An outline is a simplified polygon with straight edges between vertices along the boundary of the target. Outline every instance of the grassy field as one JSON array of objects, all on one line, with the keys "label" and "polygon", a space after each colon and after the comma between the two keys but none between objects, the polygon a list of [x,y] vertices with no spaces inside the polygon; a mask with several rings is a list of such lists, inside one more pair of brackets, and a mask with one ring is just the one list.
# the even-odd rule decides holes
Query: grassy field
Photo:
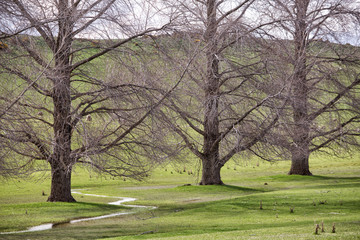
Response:
[{"label": "grassy field", "polygon": [[[356,156],[344,159],[317,156],[310,160],[314,176],[286,176],[290,162],[283,162],[272,164],[256,161],[247,161],[236,164],[232,162],[225,166],[222,173],[225,186],[197,186],[197,170],[194,165],[186,164],[158,168],[146,182],[123,181],[90,175],[80,168],[75,169],[72,187],[84,193],[99,194],[115,197],[106,198],[73,194],[78,203],[47,203],[46,198],[49,191],[49,179],[45,177],[39,179],[35,177],[32,181],[17,180],[3,181],[0,188],[0,232],[23,230],[28,227],[50,222],[59,223],[79,218],[132,210],[124,207],[108,205],[108,202],[117,201],[116,197],[136,197],[137,201],[130,204],[157,206],[157,209],[151,210],[142,209],[133,214],[99,220],[60,225],[50,230],[38,232],[10,234],[1,234],[0,239],[292,239],[360,239],[360,158]],[[325,231],[315,235],[315,224],[320,224],[323,222]],[[335,222],[335,233],[330,232]]]}]

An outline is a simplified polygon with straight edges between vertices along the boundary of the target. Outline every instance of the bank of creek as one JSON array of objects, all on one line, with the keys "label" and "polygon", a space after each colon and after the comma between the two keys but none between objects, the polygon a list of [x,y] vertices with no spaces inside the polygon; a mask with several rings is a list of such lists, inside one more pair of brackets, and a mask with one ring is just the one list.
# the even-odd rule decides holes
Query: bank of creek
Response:
[{"label": "bank of creek", "polygon": [[[91,221],[103,219],[117,216],[131,214],[135,212],[130,210],[131,211],[125,212],[120,212],[94,217],[84,218],[72,220],[68,222],[54,223],[49,223],[36,226],[28,228],[27,230],[8,232],[1,232],[0,234],[8,234],[25,233],[29,232],[42,231],[51,229],[56,226],[61,225],[72,224],[87,221]],[[107,204],[115,205],[119,205],[127,207],[136,208],[145,208],[149,210],[157,208],[153,206],[131,205],[126,205],[123,203],[131,202],[137,200],[136,198],[124,197],[117,197],[102,195],[91,194],[83,193],[78,190],[74,191],[71,192],[74,194],[80,194],[86,196],[100,197],[107,198],[116,198],[121,200],[110,202]]]}]

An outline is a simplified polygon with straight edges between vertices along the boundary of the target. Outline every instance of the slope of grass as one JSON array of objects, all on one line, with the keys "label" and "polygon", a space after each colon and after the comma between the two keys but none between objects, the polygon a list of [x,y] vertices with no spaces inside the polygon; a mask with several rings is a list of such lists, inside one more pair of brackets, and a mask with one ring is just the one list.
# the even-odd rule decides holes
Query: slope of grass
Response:
[{"label": "slope of grass", "polygon": [[[243,162],[239,164],[231,163],[222,170],[223,181],[228,185],[220,186],[197,186],[196,168],[191,164],[184,164],[180,166],[168,166],[157,169],[146,182],[123,181],[93,176],[91,177],[80,168],[75,169],[73,180],[73,188],[78,189],[85,193],[101,194],[116,197],[121,196],[139,198],[134,204],[159,206],[155,210],[143,211],[130,215],[68,225],[41,232],[0,235],[0,239],[158,239],[320,239],[360,239],[360,162],[356,155],[350,159],[335,159],[322,156],[311,160],[313,176],[289,176],[285,174],[289,167],[289,161],[272,164],[255,161]],[[107,205],[114,198],[99,198],[74,194],[79,203],[45,203],[47,197],[42,195],[42,191],[48,193],[49,185],[47,178],[39,182],[21,181],[5,181],[0,188],[0,231],[18,230],[41,223],[56,222],[87,216],[94,216],[119,211],[119,207]],[[315,224],[324,221],[325,232],[314,236]],[[333,223],[335,223],[336,233],[331,233]],[[184,168],[192,170],[193,174],[189,174]]]}]

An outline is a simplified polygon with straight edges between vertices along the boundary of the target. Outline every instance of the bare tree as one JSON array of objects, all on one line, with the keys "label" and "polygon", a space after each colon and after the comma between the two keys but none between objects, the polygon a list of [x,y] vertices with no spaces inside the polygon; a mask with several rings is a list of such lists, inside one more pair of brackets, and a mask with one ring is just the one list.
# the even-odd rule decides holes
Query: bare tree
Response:
[{"label": "bare tree", "polygon": [[259,86],[269,82],[271,76],[265,72],[264,64],[257,51],[258,41],[254,31],[259,27],[247,14],[255,1],[223,1],[209,0],[205,1],[167,1],[170,7],[176,10],[181,17],[177,25],[173,26],[174,30],[169,38],[172,43],[171,51],[163,53],[171,63],[181,65],[192,59],[186,79],[167,102],[164,114],[167,118],[167,126],[175,133],[187,149],[201,161],[202,167],[201,185],[223,184],[220,173],[222,167],[236,154],[242,152],[252,152],[258,154],[270,150],[271,146],[265,149],[266,141],[262,141],[278,120],[277,106],[281,106],[283,101],[275,98],[282,90],[265,93]]},{"label": "bare tree", "polygon": [[[24,174],[46,170],[50,164],[52,178],[50,195],[47,201],[75,201],[71,194],[71,175],[73,166],[78,162],[110,175],[142,179],[147,175],[149,170],[155,163],[146,160],[155,156],[159,161],[170,152],[157,143],[162,135],[157,133],[160,128],[151,116],[155,107],[163,100],[151,85],[151,76],[146,76],[146,69],[132,67],[129,61],[139,55],[131,41],[141,36],[163,29],[151,24],[150,18],[140,19],[135,23],[139,6],[126,1],[110,0],[99,0],[85,1],[79,0],[37,1],[1,1],[0,11],[1,37],[3,42],[7,43],[8,49],[1,52],[0,62],[1,92],[1,122],[0,139],[2,145],[0,174]],[[116,49],[117,58],[104,56]],[[143,7],[148,6],[145,1]]]},{"label": "bare tree", "polygon": [[279,135],[277,141],[273,143],[284,147],[291,155],[292,165],[288,174],[311,175],[309,167],[309,157],[311,153],[319,151],[336,154],[348,146],[358,146],[358,139],[359,107],[354,103],[359,101],[358,96],[360,77],[358,72],[359,62],[358,48],[350,45],[340,45],[338,32],[343,33],[347,31],[353,31],[350,26],[354,19],[356,1],[342,1],[282,0],[271,0],[259,7],[259,11],[265,20],[276,20],[273,25],[264,27],[262,32],[268,40],[266,50],[263,55],[272,71],[277,72],[277,77],[282,80],[291,93],[289,97],[289,106],[280,122],[278,130]]}]

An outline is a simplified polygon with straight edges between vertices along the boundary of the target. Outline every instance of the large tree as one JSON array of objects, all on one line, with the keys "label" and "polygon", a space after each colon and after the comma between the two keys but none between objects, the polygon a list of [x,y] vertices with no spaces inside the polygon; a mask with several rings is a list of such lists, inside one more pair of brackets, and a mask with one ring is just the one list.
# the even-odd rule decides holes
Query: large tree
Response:
[{"label": "large tree", "polygon": [[[115,0],[56,0],[51,1],[33,0],[1,1],[0,11],[1,39],[8,47],[1,52],[0,66],[1,88],[1,125],[0,129],[1,149],[1,174],[24,174],[45,169],[50,165],[51,173],[51,191],[48,201],[75,201],[71,194],[71,175],[73,166],[78,162],[100,171],[116,176],[139,178],[146,176],[149,169],[153,164],[145,160],[158,153],[167,154],[163,147],[153,145],[161,134],[154,133],[155,129],[159,130],[157,123],[149,117],[159,102],[154,100],[151,78],[137,56],[136,46],[130,41],[146,34],[161,29],[148,28],[146,24],[153,23],[142,15],[137,19],[137,14],[141,10],[140,5],[130,5],[127,1]],[[115,57],[103,56],[117,48]],[[131,61],[142,66],[138,68],[131,67]],[[141,8],[149,7],[144,0]]]},{"label": "large tree", "polygon": [[271,88],[267,94],[258,87],[265,83],[269,86],[270,75],[265,72],[264,64],[256,49],[261,40],[256,37],[255,31],[258,27],[248,15],[249,10],[255,1],[251,0],[237,1],[226,1],[208,0],[204,1],[166,1],[181,17],[170,38],[172,42],[172,52],[165,52],[169,63],[180,64],[191,62],[186,79],[167,102],[164,116],[168,118],[167,125],[182,141],[185,147],[201,161],[202,170],[200,185],[223,184],[220,173],[221,169],[235,154],[246,151],[260,154],[259,149],[266,151],[261,145],[266,145],[266,141],[261,141],[270,131],[277,121],[278,117],[277,106],[281,107],[283,101],[274,97],[282,91],[270,93]]},{"label": "large tree", "polygon": [[290,103],[281,120],[278,130],[278,139],[274,144],[280,145],[290,153],[292,162],[289,174],[311,175],[309,164],[309,157],[311,153],[319,151],[335,154],[351,145],[358,146],[359,110],[357,103],[359,99],[358,92],[360,82],[359,71],[359,49],[350,45],[342,45],[341,37],[348,32],[354,31],[354,21],[356,1],[349,0],[345,1],[333,0],[316,1],[310,0],[269,0],[259,8],[259,12],[266,21],[274,20],[274,25],[263,27],[263,34],[267,36],[266,49],[262,57],[269,62],[269,66],[283,82],[291,93],[288,97]]}]

